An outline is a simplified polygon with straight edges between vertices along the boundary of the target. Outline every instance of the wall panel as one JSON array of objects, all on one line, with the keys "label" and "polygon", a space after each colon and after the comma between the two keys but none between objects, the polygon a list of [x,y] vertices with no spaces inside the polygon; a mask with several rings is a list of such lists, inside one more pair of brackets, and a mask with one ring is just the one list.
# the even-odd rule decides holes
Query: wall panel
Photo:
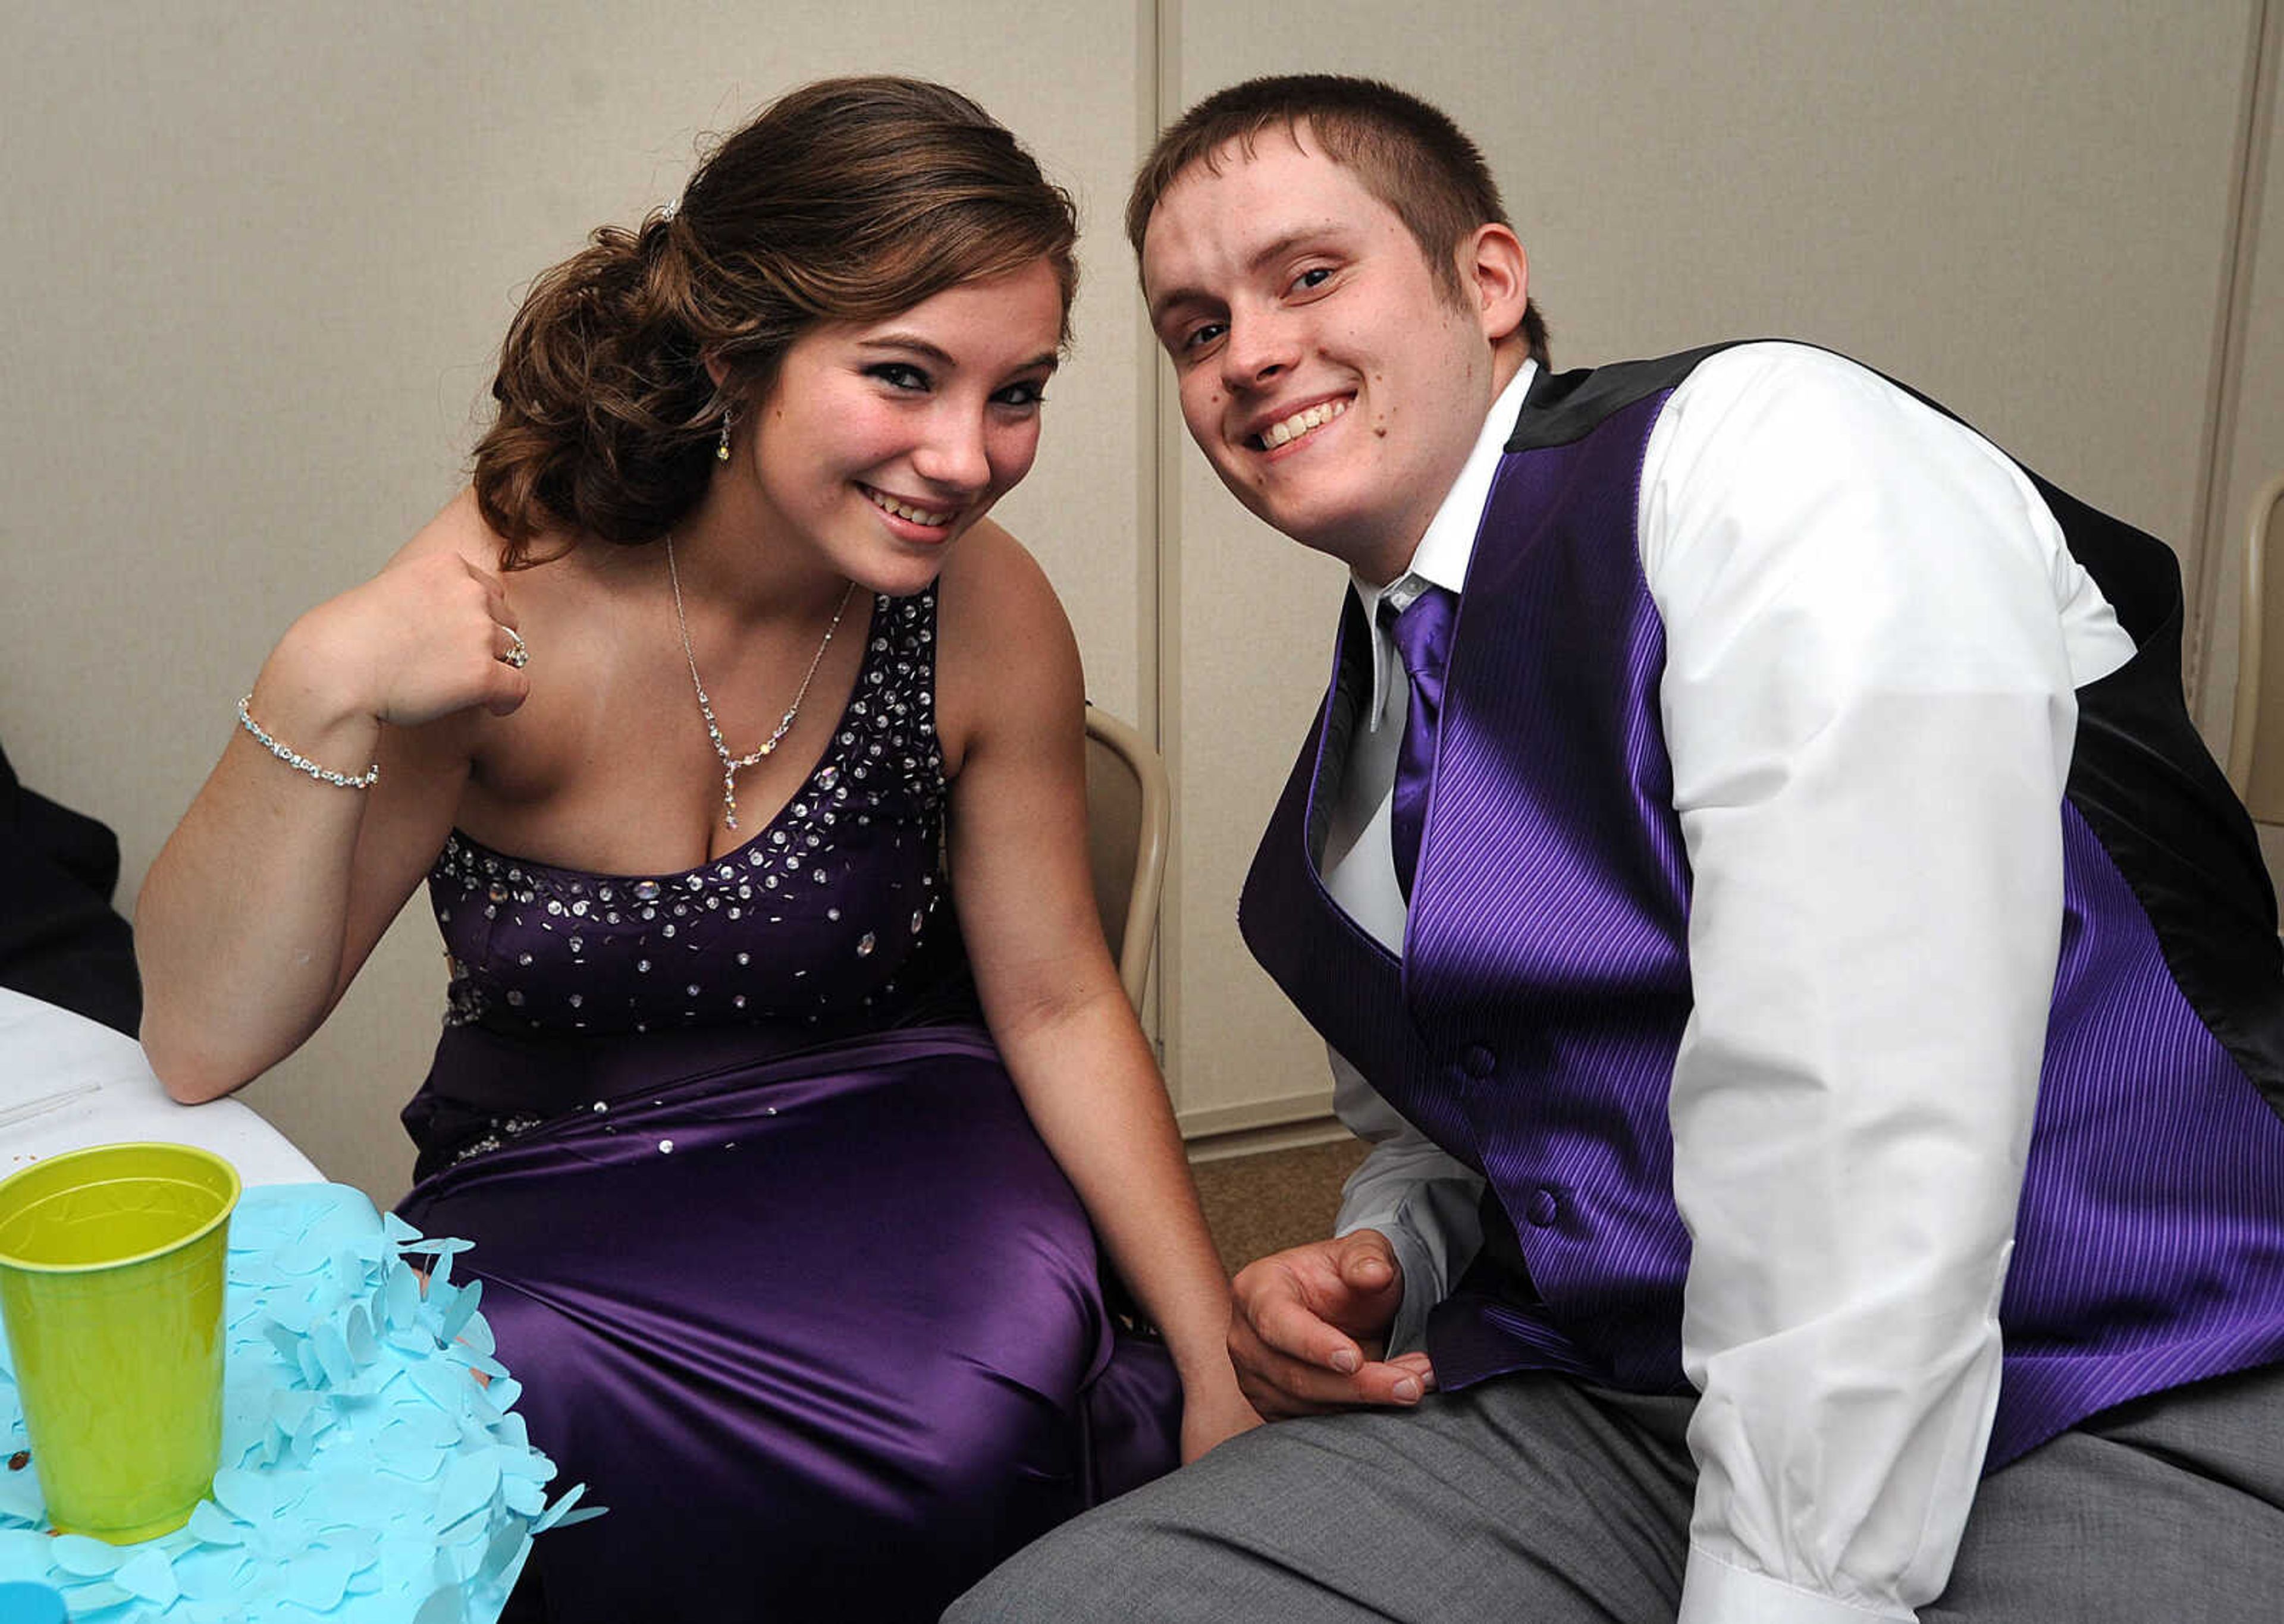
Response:
[{"label": "wall panel", "polygon": [[[2284,472],[2284,165],[2277,152],[2279,53],[2284,51],[2284,8],[2277,8],[2269,20],[2263,74],[2251,109],[2237,302],[2230,339],[2234,385],[2223,418],[2215,482],[2215,554],[2209,597],[2218,605],[2208,624],[2200,715],[2215,752],[2226,760],[2234,709],[2243,558],[2256,494],[2268,480]],[[2272,629],[2267,640],[2260,711],[2267,716],[2284,716],[2284,655]],[[2284,582],[2268,582],[2268,626],[2284,629]],[[2284,540],[2284,514],[2271,522],[2278,540]],[[2284,769],[2273,760],[2263,763],[2263,777]]]}]

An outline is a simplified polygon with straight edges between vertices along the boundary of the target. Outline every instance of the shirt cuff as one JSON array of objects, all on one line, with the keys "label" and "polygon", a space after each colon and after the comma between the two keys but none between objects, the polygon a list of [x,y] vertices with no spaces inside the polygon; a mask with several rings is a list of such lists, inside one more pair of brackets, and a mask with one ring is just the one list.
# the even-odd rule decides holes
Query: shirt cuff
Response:
[{"label": "shirt cuff", "polygon": [[1915,1624],[1915,1612],[1853,1603],[1823,1593],[1806,1590],[1764,1574],[1752,1573],[1725,1562],[1693,1543],[1688,1553],[1683,1594],[1677,1624]]},{"label": "shirt cuff", "polygon": [[1424,1349],[1427,1323],[1434,1308],[1442,1301],[1480,1246],[1480,1227],[1475,1206],[1481,1180],[1459,1168],[1459,1177],[1419,1179],[1403,1186],[1404,1195],[1391,1206],[1379,1203],[1343,1210],[1335,1222],[1335,1234],[1343,1236],[1362,1229],[1375,1229],[1388,1239],[1402,1273],[1404,1291],[1386,1337],[1385,1357]]},{"label": "shirt cuff", "polygon": [[1420,1238],[1402,1223],[1392,1222],[1381,1225],[1362,1224],[1357,1228],[1376,1227],[1388,1238],[1400,1269],[1404,1271],[1404,1292],[1386,1338],[1383,1357],[1393,1358],[1402,1354],[1424,1350],[1426,1326],[1430,1311],[1440,1299],[1437,1259]]}]

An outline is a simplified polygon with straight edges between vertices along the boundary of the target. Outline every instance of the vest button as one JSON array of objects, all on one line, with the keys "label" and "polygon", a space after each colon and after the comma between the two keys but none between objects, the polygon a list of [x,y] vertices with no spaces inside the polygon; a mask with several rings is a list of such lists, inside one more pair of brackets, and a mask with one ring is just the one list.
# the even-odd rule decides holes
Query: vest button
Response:
[{"label": "vest button", "polygon": [[1480,1043],[1469,1047],[1462,1056],[1462,1066],[1469,1076],[1478,1079],[1488,1078],[1497,1070],[1497,1057],[1493,1050]]},{"label": "vest button", "polygon": [[1552,1227],[1560,1216],[1560,1206],[1556,1191],[1547,1187],[1541,1187],[1532,1194],[1525,1208],[1525,1218],[1532,1226],[1543,1229]]}]

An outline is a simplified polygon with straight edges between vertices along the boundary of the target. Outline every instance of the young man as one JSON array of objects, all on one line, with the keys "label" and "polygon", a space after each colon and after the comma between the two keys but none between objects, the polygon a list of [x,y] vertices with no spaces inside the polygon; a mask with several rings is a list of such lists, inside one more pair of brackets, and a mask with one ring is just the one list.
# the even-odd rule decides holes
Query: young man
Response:
[{"label": "young man", "polygon": [[[2178,575],[2163,546],[2046,486],[1945,413],[1845,359],[1796,345],[1748,344],[1552,376],[1519,246],[1474,146],[1435,110],[1374,82],[1311,77],[1255,82],[1208,98],[1162,137],[1129,210],[1146,295],[1195,441],[1246,507],[1353,570],[1332,690],[1257,855],[1240,912],[1248,945],[1337,1053],[1342,1112],[1379,1143],[1331,1240],[1261,1261],[1242,1275],[1233,1349],[1258,1408],[1285,1418],[1049,1537],[955,1607],[953,1619],[1861,1622],[1866,1618],[2014,1623],[2272,1617],[2284,1578],[2284,1011],[2274,907],[2247,821],[2192,731],[2178,694]],[[1481,1245],[1454,1221],[1480,1190]]]}]

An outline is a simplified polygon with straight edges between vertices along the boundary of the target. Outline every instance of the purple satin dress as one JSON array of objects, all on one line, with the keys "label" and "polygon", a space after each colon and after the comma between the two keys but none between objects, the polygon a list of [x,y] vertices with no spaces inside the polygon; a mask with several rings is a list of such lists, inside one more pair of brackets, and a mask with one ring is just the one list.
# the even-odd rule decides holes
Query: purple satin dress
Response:
[{"label": "purple satin dress", "polygon": [[1178,1386],[1165,1353],[1106,1308],[1093,1237],[1076,1196],[1034,1130],[979,1016],[939,862],[946,791],[933,722],[934,594],[876,601],[863,667],[832,746],[784,812],[740,848],[683,874],[603,877],[501,855],[455,832],[428,881],[452,964],[450,1011],[431,1074],[403,1115],[420,1152],[417,1184],[399,1210],[425,1231],[462,1237],[534,1441],[609,1515],[541,1537],[515,1608],[555,1620],[927,1620],[1007,1553],[1087,1504],[1169,1468],[1177,1459]]}]

